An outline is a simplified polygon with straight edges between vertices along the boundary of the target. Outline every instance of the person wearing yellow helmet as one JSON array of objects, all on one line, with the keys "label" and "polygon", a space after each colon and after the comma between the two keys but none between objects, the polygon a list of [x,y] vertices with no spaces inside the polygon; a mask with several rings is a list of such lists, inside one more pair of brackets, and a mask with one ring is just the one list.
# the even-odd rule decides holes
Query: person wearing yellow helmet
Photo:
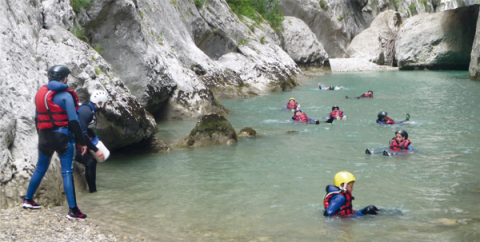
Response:
[{"label": "person wearing yellow helmet", "polygon": [[352,195],[354,183],[356,179],[352,173],[345,171],[341,171],[336,174],[334,178],[334,185],[328,185],[326,188],[326,194],[324,197],[324,215],[329,217],[333,216],[352,217],[361,216],[369,214],[372,215],[376,215],[378,210],[375,206],[371,205],[362,209],[357,211],[353,210],[352,201],[355,199]]},{"label": "person wearing yellow helmet", "polygon": [[291,97],[286,105],[283,109],[286,110],[291,110],[293,111],[300,108],[300,105],[296,102],[295,98]]}]

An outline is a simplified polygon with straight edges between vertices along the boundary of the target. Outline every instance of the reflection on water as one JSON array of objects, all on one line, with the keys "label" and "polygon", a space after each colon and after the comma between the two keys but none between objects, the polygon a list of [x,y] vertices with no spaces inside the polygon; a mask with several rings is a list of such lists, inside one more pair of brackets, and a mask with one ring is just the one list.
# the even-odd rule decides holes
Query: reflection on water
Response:
[{"label": "reflection on water", "polygon": [[[260,136],[253,139],[241,139],[234,145],[175,150],[169,153],[122,157],[116,157],[98,166],[98,193],[79,195],[79,203],[88,216],[114,225],[126,232],[148,240],[169,241],[404,241],[467,241],[480,240],[478,217],[480,193],[479,162],[480,148],[479,123],[480,83],[469,81],[467,72],[371,72],[334,74],[307,80],[296,90],[251,98],[220,101],[232,112],[226,116],[237,131],[244,127],[253,127]],[[356,176],[354,209],[358,209],[371,204],[383,209],[383,216],[354,219],[327,219],[322,216],[325,186],[332,183],[334,174],[342,170],[348,170]],[[401,120],[410,112],[412,123],[400,127],[408,131],[413,147],[419,150],[415,155],[387,157],[365,155],[365,149],[387,146],[398,127],[377,125],[375,121],[378,111],[387,111],[394,120]],[[291,97],[295,97],[310,118],[323,118],[330,112],[333,105],[338,105],[349,118],[345,121],[336,121],[332,124],[294,124],[285,122],[293,115],[289,112],[279,111]],[[197,120],[159,123],[158,137],[172,143],[189,133]],[[316,85],[319,81],[326,85],[343,85],[346,89],[339,91],[319,91]],[[370,99],[345,99],[345,96],[357,96],[372,89],[376,98]],[[284,133],[288,130],[299,130],[295,133]]]}]

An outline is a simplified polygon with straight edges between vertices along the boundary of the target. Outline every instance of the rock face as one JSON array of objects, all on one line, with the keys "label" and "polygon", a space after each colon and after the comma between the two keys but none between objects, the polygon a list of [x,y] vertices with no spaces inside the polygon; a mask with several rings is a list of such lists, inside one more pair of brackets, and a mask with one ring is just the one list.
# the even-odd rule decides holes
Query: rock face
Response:
[{"label": "rock face", "polygon": [[235,131],[231,125],[228,121],[224,116],[212,113],[212,114],[203,115],[189,135],[180,140],[177,144],[178,147],[197,147],[215,145],[222,145],[229,144],[237,142],[237,136]]},{"label": "rock face", "polygon": [[294,17],[285,17],[285,19],[282,23],[283,31],[281,34],[282,43],[282,47],[290,56],[295,62],[299,66],[306,69],[317,68],[324,68],[329,71],[328,55],[321,44],[305,23],[301,20]]},{"label": "rock face", "polygon": [[369,2],[365,0],[339,1],[333,0],[305,0],[301,1],[295,0],[279,0],[280,6],[285,16],[292,16],[303,20],[317,37],[318,41],[322,44],[328,54],[329,58],[339,58],[343,56],[347,47],[350,43],[351,39],[368,26],[368,24],[364,19],[362,13],[362,9]]},{"label": "rock face", "polygon": [[469,78],[473,80],[479,80],[480,82],[480,12],[477,21],[475,38],[472,49],[471,55],[471,59],[469,69]]},{"label": "rock face", "polygon": [[399,13],[392,11],[387,11],[379,14],[374,20],[369,28],[363,31],[353,39],[351,43],[348,47],[344,57],[349,58],[353,58],[364,59],[379,65],[389,65],[396,64],[394,58],[395,48],[395,41],[397,34],[401,27],[402,19]]},{"label": "rock face", "polygon": [[475,5],[433,14],[422,14],[405,20],[404,25],[398,34],[395,47],[396,51],[396,58],[398,62],[398,67],[402,70],[422,69],[467,70],[469,66],[473,42],[475,34],[477,18],[478,18],[479,6]]},{"label": "rock face", "polygon": [[252,128],[248,127],[246,127],[242,129],[238,132],[237,136],[239,137],[243,137],[252,138],[257,136],[257,132]]},{"label": "rock face", "polygon": [[[277,46],[272,36],[278,39],[269,27],[265,25],[266,33],[258,28],[249,28],[232,13],[225,2],[220,0],[209,1],[197,8],[193,1],[181,0],[174,1],[166,0],[141,2],[125,0],[116,1],[101,0],[95,2],[81,21],[85,26],[85,30],[91,42],[101,44],[105,59],[112,64],[132,92],[148,110],[157,116],[165,116],[170,119],[197,118],[209,112],[226,113],[226,109],[215,100],[214,94],[219,97],[235,97],[271,91],[285,87],[285,82],[290,88],[296,85],[295,76],[299,71],[292,59]],[[260,43],[262,37],[264,44]]]},{"label": "rock face", "polygon": [[[110,94],[111,100],[106,111],[100,115],[100,136],[109,148],[119,147],[151,136],[156,132],[156,125],[152,116],[141,107],[122,82],[113,72],[113,68],[106,62],[93,49],[60,26],[71,26],[69,15],[61,12],[56,16],[49,16],[57,11],[48,8],[62,8],[57,5],[44,2],[40,5],[35,1],[25,2],[12,1],[0,3],[0,44],[1,65],[0,74],[4,77],[0,84],[0,208],[15,206],[25,194],[28,183],[37,161],[37,149],[38,139],[34,122],[35,107],[33,98],[40,86],[47,83],[46,71],[54,64],[65,64],[72,70],[72,75],[69,79],[69,85],[78,92],[82,102],[87,101],[91,92],[100,89],[105,90]],[[59,205],[65,202],[59,161],[55,157],[36,194],[37,201],[45,206]],[[112,128],[122,132],[111,132]],[[61,21],[55,26],[55,19]],[[42,29],[48,25],[51,29]],[[81,185],[80,181],[75,185]],[[77,172],[76,177],[80,177]]]}]

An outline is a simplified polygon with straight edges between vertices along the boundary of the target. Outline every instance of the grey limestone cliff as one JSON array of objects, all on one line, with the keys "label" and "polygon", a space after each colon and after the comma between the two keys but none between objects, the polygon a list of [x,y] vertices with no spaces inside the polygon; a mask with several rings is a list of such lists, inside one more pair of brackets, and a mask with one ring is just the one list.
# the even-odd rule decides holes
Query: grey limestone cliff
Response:
[{"label": "grey limestone cliff", "polygon": [[395,45],[398,67],[405,70],[414,69],[455,69],[464,70],[468,69],[472,47],[476,29],[476,24],[479,11],[479,5],[474,5],[432,14],[423,14],[415,16],[404,21],[403,26],[398,33]]},{"label": "grey limestone cliff", "polygon": [[480,81],[480,12],[477,21],[476,30],[474,42],[472,47],[471,58],[469,68],[469,78],[473,80],[477,80]]}]

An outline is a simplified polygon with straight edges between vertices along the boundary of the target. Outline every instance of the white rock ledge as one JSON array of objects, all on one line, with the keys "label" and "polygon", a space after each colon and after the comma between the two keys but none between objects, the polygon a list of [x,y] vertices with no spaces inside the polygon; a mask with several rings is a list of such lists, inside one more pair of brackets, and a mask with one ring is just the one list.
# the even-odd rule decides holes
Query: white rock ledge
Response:
[{"label": "white rock ledge", "polygon": [[399,70],[398,67],[383,66],[375,64],[363,59],[353,58],[329,58],[332,73],[339,72],[350,72],[373,71],[394,71]]}]

